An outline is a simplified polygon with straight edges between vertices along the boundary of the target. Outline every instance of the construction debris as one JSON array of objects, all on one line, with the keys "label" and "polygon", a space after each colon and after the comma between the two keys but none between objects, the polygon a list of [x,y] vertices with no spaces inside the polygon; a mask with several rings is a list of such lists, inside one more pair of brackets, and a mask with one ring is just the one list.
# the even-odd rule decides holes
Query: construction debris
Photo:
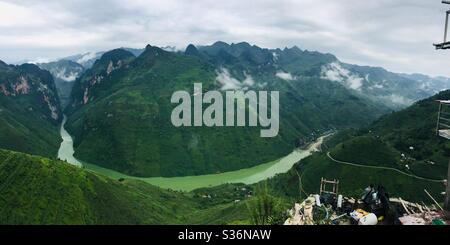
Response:
[{"label": "construction debris", "polygon": [[[433,220],[441,220],[443,225],[445,223],[442,218],[442,214],[438,212],[434,211],[432,211],[430,212],[417,213],[400,217],[399,219],[402,225],[428,225],[433,224]],[[438,223],[437,221],[436,224]]]},{"label": "construction debris", "polygon": [[[434,205],[429,205],[414,203],[406,201],[401,198],[390,198],[383,186],[379,186],[376,188],[372,185],[368,185],[360,199],[345,197],[337,193],[339,181],[337,180],[329,181],[322,178],[320,188],[320,194],[313,194],[308,197],[301,203],[295,203],[293,208],[289,212],[290,217],[285,221],[284,225],[398,225],[443,225],[450,224],[450,220],[446,218],[445,211],[441,210]],[[332,191],[325,190],[325,184],[332,184]]]}]

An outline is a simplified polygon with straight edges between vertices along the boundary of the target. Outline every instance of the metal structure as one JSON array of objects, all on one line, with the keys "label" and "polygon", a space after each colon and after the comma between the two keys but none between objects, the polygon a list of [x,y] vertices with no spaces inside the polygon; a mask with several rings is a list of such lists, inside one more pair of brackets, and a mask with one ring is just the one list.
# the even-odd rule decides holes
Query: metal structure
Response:
[{"label": "metal structure", "polygon": [[[436,49],[449,49],[450,47],[450,41],[447,41],[448,24],[450,11],[449,9],[448,11],[446,11],[445,25],[444,34],[444,38],[442,43],[434,44],[432,45],[434,45]],[[442,1],[443,4],[450,4],[450,1]]]},{"label": "metal structure", "polygon": [[[338,193],[339,180],[327,180],[322,177],[321,179],[320,190],[320,195],[324,194],[325,193],[333,195],[337,197]],[[328,188],[327,187],[327,186],[331,185],[331,190]]]},{"label": "metal structure", "polygon": [[439,106],[438,118],[437,123],[436,134],[439,136],[450,140],[450,100],[438,100]]},{"label": "metal structure", "polygon": [[[450,100],[438,100],[439,105],[439,109],[437,123],[436,134],[441,137],[446,138],[444,139],[450,140]],[[446,189],[446,194],[444,204],[444,209],[448,211],[450,211],[450,182],[449,184],[450,176],[450,163],[449,161],[448,173]]]}]

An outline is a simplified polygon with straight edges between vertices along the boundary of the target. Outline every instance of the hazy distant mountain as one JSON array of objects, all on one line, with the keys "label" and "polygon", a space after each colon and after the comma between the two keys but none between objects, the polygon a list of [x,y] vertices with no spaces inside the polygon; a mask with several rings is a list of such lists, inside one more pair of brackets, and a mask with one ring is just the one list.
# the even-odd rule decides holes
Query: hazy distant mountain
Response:
[{"label": "hazy distant mountain", "polygon": [[[322,78],[342,83],[348,88],[373,100],[381,102],[395,109],[400,109],[410,105],[414,102],[431,96],[445,89],[450,88],[450,83],[446,80],[432,79],[424,75],[417,74],[415,75],[409,75],[393,73],[379,67],[373,67],[353,65],[343,63],[336,61],[322,67],[321,74]],[[418,79],[424,77],[428,79]]]},{"label": "hazy distant mountain", "polygon": [[55,83],[61,103],[61,106],[64,108],[69,102],[71,91],[73,86],[73,82],[82,74],[84,70],[83,66],[75,62],[68,60],[61,60],[54,62],[36,64],[41,68],[49,71],[52,75],[54,77]]},{"label": "hazy distant mountain", "polygon": [[72,55],[67,57],[62,58],[59,60],[68,60],[74,62],[75,62],[81,65],[85,68],[87,69],[91,67],[95,61],[101,57],[105,52],[106,51],[102,51],[98,52],[89,52],[81,54]]},{"label": "hazy distant mountain", "polygon": [[[95,61],[99,59],[103,54],[107,52],[108,51],[101,51],[97,52],[89,52],[81,54],[78,54],[62,58],[59,60],[69,60],[77,63],[81,65],[86,69],[91,68]],[[121,48],[128,51],[132,53],[136,56],[139,56],[144,50],[145,49],[125,48]]]},{"label": "hazy distant mountain", "polygon": [[414,73],[416,74],[399,74],[410,79],[417,81],[422,86],[421,90],[422,89],[430,93],[435,94],[439,92],[450,88],[450,78],[440,76],[436,77],[431,77],[426,75],[420,74]]},{"label": "hazy distant mountain", "polygon": [[[450,88],[450,78],[430,78],[424,75],[407,75],[390,72],[382,68],[347,64],[339,61],[334,55],[300,49],[296,47],[280,49],[263,49],[244,42],[230,45],[223,42],[217,42],[210,46],[203,46],[197,47],[201,54],[190,54],[201,57],[213,57],[213,62],[219,66],[233,66],[229,68],[242,74],[245,69],[252,69],[256,71],[275,71],[278,78],[292,81],[310,78],[316,79],[318,78],[340,83],[356,95],[364,97],[393,109],[402,109],[416,101],[433,95],[440,91]],[[196,52],[191,44],[185,52],[190,53]],[[254,66],[248,66],[253,62]]]}]

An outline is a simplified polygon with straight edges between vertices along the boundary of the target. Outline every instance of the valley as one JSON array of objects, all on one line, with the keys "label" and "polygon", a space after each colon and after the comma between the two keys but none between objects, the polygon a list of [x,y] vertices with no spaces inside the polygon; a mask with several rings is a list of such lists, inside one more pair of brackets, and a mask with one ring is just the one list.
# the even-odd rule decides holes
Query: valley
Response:
[{"label": "valley", "polygon": [[[284,79],[277,76],[284,66],[275,61],[270,50],[242,43],[230,45],[218,42],[210,46],[197,49],[192,46],[184,52],[169,52],[150,45],[137,57],[123,49],[117,49],[105,53],[74,83],[72,94],[72,102],[65,110],[68,119],[66,128],[74,137],[75,156],[79,159],[132,176],[147,177],[173,177],[199,175],[233,171],[254,166],[258,163],[274,161],[290,153],[295,148],[302,145],[326,131],[366,125],[390,110],[387,106],[358,95],[338,83],[320,78],[316,71],[329,59],[329,55],[321,54],[310,57],[318,63],[311,67],[313,74],[303,70],[296,72],[295,79]],[[259,129],[254,127],[173,127],[170,120],[174,105],[169,102],[174,91],[184,90],[193,95],[192,84],[198,81],[202,82],[202,92],[215,91],[225,94],[230,91],[279,91],[279,130],[276,137],[261,138]],[[310,53],[299,52],[291,54],[287,49],[279,54],[280,63],[285,54],[299,60]],[[244,105],[246,114],[250,115],[250,106]]]},{"label": "valley", "polygon": [[249,185],[271,178],[278,174],[288,172],[294,164],[307,157],[314,152],[319,150],[322,143],[325,138],[330,137],[330,134],[320,137],[314,142],[304,149],[296,149],[291,153],[275,161],[256,165],[256,166],[229,172],[205,175],[176,177],[151,177],[147,178],[131,176],[93,164],[80,161],[73,156],[73,141],[71,137],[64,128],[65,118],[61,127],[61,136],[63,140],[58,153],[58,158],[72,164],[106,176],[116,180],[121,179],[128,179],[139,180],[162,188],[189,192],[195,189],[218,186],[229,183],[241,183]]},{"label": "valley", "polygon": [[[392,73],[380,68],[345,64],[332,55],[295,48],[267,49],[245,43],[230,44],[217,42],[209,46],[190,46],[183,52],[175,52],[148,45],[143,50],[119,49],[97,53],[94,60],[85,60],[82,65],[75,61],[85,56],[75,56],[68,60],[32,65],[12,66],[0,62],[0,177],[1,208],[13,212],[1,214],[0,223],[99,224],[246,224],[251,223],[249,205],[259,198],[256,190],[262,185],[267,185],[267,192],[284,208],[309,193],[316,193],[321,178],[339,179],[342,184],[340,193],[350,196],[359,196],[363,186],[373,183],[385,186],[391,195],[403,197],[412,201],[430,203],[429,197],[421,190],[426,189],[440,200],[450,149],[449,143],[434,137],[436,112],[435,99],[449,99],[448,79]],[[171,94],[180,90],[185,91],[186,99],[213,91],[223,97],[232,90],[242,95],[249,91],[279,91],[279,109],[266,104],[261,106],[279,112],[279,133],[271,138],[260,137],[260,129],[255,127],[176,127],[171,124],[171,113],[175,107],[171,102]],[[244,100],[236,103],[239,112],[249,116],[240,124],[248,126],[260,103],[252,105]],[[23,181],[30,179],[35,186],[25,185]],[[197,82],[203,82],[198,89],[191,89]],[[226,113],[216,110],[210,117]]]}]

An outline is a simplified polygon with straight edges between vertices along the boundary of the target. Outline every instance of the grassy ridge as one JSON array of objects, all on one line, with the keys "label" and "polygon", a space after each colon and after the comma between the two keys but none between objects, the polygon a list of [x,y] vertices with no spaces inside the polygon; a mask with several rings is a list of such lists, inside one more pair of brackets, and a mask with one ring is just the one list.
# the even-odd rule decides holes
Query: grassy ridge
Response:
[{"label": "grassy ridge", "polygon": [[207,223],[220,224],[248,220],[245,202],[233,204],[233,196],[222,196],[221,192],[212,195],[211,199],[206,199],[199,194],[191,193],[182,193],[161,189],[139,181],[127,180],[119,181],[86,171],[63,162],[6,150],[0,150],[0,224],[191,224],[203,224]]},{"label": "grassy ridge", "polygon": [[366,165],[380,166],[393,167],[404,167],[399,165],[400,161],[400,153],[387,145],[379,139],[374,137],[368,136],[359,136],[353,138],[338,145],[331,150],[331,155],[336,159]]}]

